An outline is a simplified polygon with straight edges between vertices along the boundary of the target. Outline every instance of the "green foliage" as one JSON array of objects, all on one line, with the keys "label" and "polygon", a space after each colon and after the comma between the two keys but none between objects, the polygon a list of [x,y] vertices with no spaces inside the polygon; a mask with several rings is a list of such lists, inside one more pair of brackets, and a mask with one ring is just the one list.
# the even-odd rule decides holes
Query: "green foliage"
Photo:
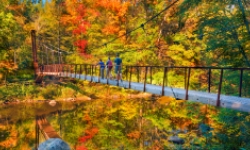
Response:
[{"label": "green foliage", "polygon": [[47,88],[42,89],[41,94],[43,97],[43,98],[48,99],[53,99],[59,96],[60,92],[60,90],[57,85],[51,84],[47,86],[45,87]]},{"label": "green foliage", "polygon": [[153,77],[154,81],[153,79],[153,84],[160,84],[160,86],[163,82],[163,72],[158,72],[154,74]]},{"label": "green foliage", "polygon": [[7,130],[0,129],[1,136],[0,141],[0,142],[5,140],[10,136],[10,132]]},{"label": "green foliage", "polygon": [[6,87],[2,87],[0,88],[0,92],[2,96],[0,99],[5,100],[16,100],[14,99],[22,100],[28,98],[36,98],[38,96],[39,90],[37,86],[33,85],[25,85],[24,83],[22,84],[17,84],[13,83],[15,84],[11,84]]},{"label": "green foliage", "polygon": [[0,29],[1,44],[4,42],[9,42],[7,41],[1,41],[4,40],[5,37],[6,39],[7,40],[12,37],[16,27],[16,23],[14,19],[14,16],[10,13],[8,13],[0,12],[0,16],[1,24],[0,22],[1,31]]}]

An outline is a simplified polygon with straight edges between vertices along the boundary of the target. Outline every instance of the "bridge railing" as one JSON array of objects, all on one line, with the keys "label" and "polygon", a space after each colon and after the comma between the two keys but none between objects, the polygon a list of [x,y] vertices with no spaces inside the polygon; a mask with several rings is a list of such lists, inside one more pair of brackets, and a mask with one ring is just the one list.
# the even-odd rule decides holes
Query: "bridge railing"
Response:
[{"label": "bridge railing", "polygon": [[[145,89],[148,84],[162,86],[162,90],[166,86],[173,88],[182,88],[186,90],[186,98],[187,98],[189,90],[205,91],[207,92],[218,93],[218,97],[221,93],[228,95],[250,97],[250,68],[243,68],[221,67],[187,67],[165,66],[127,66],[123,65],[121,70],[122,74],[122,79],[129,82],[129,89],[132,82],[142,83]],[[99,77],[100,82],[100,67],[96,65],[88,64],[55,64],[53,65],[45,65],[43,72],[49,72],[53,73],[58,76],[63,73],[71,77],[78,78],[82,75],[86,79],[87,76],[95,77]],[[115,75],[113,67],[112,71],[112,75]],[[106,77],[106,70],[105,73],[105,79]],[[164,90],[161,91],[164,92]]]}]

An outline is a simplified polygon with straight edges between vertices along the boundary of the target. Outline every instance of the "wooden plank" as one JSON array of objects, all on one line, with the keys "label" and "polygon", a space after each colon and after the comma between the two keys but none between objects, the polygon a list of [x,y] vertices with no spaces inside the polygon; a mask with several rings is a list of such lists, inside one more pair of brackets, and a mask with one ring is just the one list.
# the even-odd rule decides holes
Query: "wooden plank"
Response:
[{"label": "wooden plank", "polygon": [[43,117],[39,117],[39,119],[37,120],[39,128],[42,132],[46,140],[50,138],[61,138],[51,125],[47,120],[47,119]]}]

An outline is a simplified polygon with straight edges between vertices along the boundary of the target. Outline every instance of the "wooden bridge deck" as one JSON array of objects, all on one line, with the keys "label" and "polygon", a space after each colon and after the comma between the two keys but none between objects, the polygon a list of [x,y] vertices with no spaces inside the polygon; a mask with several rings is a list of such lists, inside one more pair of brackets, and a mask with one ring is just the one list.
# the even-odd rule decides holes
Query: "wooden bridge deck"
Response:
[{"label": "wooden bridge deck", "polygon": [[[150,93],[160,95],[168,96],[173,97],[177,99],[185,99],[196,102],[200,102],[202,103],[216,106],[217,104],[218,94],[199,91],[189,90],[187,96],[186,95],[187,90],[178,88],[174,88],[167,86],[161,87],[163,86],[148,84],[145,85],[142,83],[123,81],[118,82],[115,80],[99,79],[99,77],[79,74],[71,73],[63,72],[65,73],[44,72],[44,74],[48,75],[52,75],[64,77],[68,77],[91,81],[94,82],[100,82],[100,83],[112,85],[126,88],[130,88],[136,90]],[[221,94],[220,97],[220,107],[223,107],[237,110],[246,112],[250,112],[250,98],[239,97],[235,96],[229,96]]]},{"label": "wooden bridge deck", "polygon": [[39,117],[37,120],[37,123],[39,128],[46,140],[50,138],[61,138],[58,134],[50,124],[47,120],[47,119],[43,117]]}]

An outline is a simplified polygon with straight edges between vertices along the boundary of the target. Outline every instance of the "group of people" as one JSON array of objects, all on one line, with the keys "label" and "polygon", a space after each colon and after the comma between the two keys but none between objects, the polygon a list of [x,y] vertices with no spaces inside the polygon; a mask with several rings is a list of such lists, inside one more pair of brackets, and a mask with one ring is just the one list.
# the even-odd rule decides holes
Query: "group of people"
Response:
[{"label": "group of people", "polygon": [[[100,75],[103,80],[104,78],[104,71],[106,68],[106,75],[107,79],[109,79],[113,78],[112,73],[113,63],[111,59],[110,58],[109,56],[108,59],[106,63],[103,62],[102,59],[100,59],[97,65],[100,65]],[[121,80],[121,74],[122,60],[119,56],[119,54],[117,54],[115,59],[114,61],[115,65],[114,65],[116,77],[117,80]]]}]

